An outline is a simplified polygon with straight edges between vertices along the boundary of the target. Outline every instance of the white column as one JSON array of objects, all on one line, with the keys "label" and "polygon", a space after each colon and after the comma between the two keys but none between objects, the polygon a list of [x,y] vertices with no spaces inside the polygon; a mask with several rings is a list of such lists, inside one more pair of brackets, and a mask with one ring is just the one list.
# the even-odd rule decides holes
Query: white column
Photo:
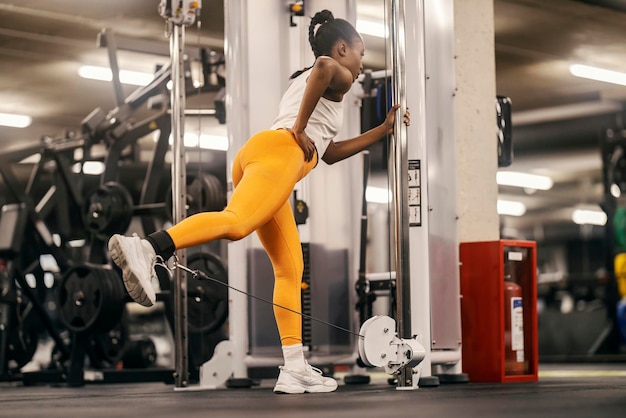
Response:
[{"label": "white column", "polygon": [[[277,113],[280,99],[287,86],[290,76],[294,71],[313,64],[314,58],[308,40],[309,18],[316,12],[325,8],[331,10],[336,17],[343,17],[355,24],[355,0],[311,0],[306,3],[306,17],[294,19],[299,26],[290,27],[287,2],[241,0],[225,2],[225,48],[227,75],[226,88],[226,112],[229,143],[227,176],[229,180],[229,193],[232,192],[231,165],[236,153],[252,134],[270,127]],[[351,178],[360,179],[360,168],[354,168],[354,164],[341,162],[328,170],[320,169],[325,163],[320,164],[306,180],[297,186],[303,193],[298,196],[311,205],[309,223],[313,223],[317,241],[324,241],[330,245],[341,245],[347,241],[359,242],[351,235],[344,232],[351,229],[345,225],[358,220],[360,195],[353,196]],[[249,350],[248,327],[248,301],[246,296],[231,290],[229,294],[229,311],[230,339],[233,344],[234,378],[247,377],[246,357]],[[228,243],[229,284],[238,289],[247,291],[247,253],[249,248],[261,246],[254,234],[238,242]],[[346,98],[346,114],[341,139],[358,134],[358,108],[349,94]],[[354,212],[343,207],[352,201],[355,208]]]},{"label": "white column", "polygon": [[442,366],[445,373],[456,374],[461,373],[461,335],[458,228],[457,213],[457,175],[455,129],[455,61],[454,0],[425,0],[426,99],[428,156],[428,189],[429,249],[432,346],[431,360],[434,367],[443,358],[456,357],[460,361]]},{"label": "white column", "polygon": [[[229,194],[232,193],[231,172],[232,162],[236,153],[253,133],[270,128],[276,114],[281,95],[284,90],[288,76],[286,67],[289,60],[284,47],[288,44],[289,16],[286,4],[282,2],[271,2],[247,0],[225,2],[225,50],[227,74],[226,89],[226,110],[229,145],[227,156],[228,164],[227,172]],[[234,378],[248,377],[245,359],[249,349],[248,326],[248,298],[241,293],[229,290],[229,321],[230,339],[233,345]],[[253,246],[258,246],[258,239],[254,235],[240,241],[229,243],[228,251],[229,285],[247,292],[247,251]]]},{"label": "white column", "polygon": [[[409,205],[409,243],[410,301],[411,327],[413,334],[420,335],[419,342],[426,348],[426,356],[419,366],[423,378],[431,375],[431,359],[430,283],[429,252],[428,179],[428,164],[426,128],[427,121],[426,105],[424,0],[410,0],[405,2],[405,29],[407,50],[406,55],[406,95],[407,105],[410,109],[412,122],[407,131],[409,168],[411,179],[409,183],[409,196],[420,194],[418,199],[400,203]],[[419,169],[411,170],[418,162]]]}]

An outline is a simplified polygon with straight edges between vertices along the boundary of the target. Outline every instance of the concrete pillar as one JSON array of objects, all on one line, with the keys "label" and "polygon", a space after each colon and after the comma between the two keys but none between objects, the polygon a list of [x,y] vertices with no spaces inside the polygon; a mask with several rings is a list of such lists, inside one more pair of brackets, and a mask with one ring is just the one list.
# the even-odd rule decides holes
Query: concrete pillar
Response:
[{"label": "concrete pillar", "polygon": [[497,212],[497,186],[496,182],[497,162],[495,107],[496,94],[495,85],[494,15],[493,0],[454,0],[456,47],[456,103],[455,118],[456,130],[457,193],[459,242],[470,242],[499,239],[499,218]]}]

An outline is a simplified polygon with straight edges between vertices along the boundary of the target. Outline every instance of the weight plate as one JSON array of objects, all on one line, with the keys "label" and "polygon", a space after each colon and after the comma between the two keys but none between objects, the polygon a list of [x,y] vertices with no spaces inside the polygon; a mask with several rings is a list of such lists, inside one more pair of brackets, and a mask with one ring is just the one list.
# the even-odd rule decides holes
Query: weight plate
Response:
[{"label": "weight plate", "polygon": [[126,302],[126,295],[124,291],[122,280],[115,271],[101,267],[85,266],[79,266],[69,270],[63,277],[60,284],[58,296],[59,315],[62,321],[69,330],[74,332],[97,331],[108,331],[119,322]]},{"label": "weight plate", "polygon": [[[226,196],[225,187],[217,177],[208,173],[203,173],[195,177],[187,176],[186,195],[186,206],[187,217],[201,212],[214,211],[221,211],[226,205]],[[168,193],[166,202],[170,215],[172,212],[172,194],[170,189]]]},{"label": "weight plate", "polygon": [[86,228],[90,231],[101,236],[107,237],[116,233],[122,233],[127,230],[133,215],[133,202],[132,197],[126,188],[121,184],[114,182],[108,182],[88,193],[85,199],[82,211],[82,217]]},{"label": "weight plate", "polygon": [[[191,333],[212,333],[221,327],[227,319],[228,313],[228,287],[209,280],[197,279],[188,274],[187,281],[188,309],[188,328]],[[191,255],[188,260],[188,267],[194,270],[199,270],[223,283],[227,283],[227,272],[221,259],[214,254],[202,252]]]}]

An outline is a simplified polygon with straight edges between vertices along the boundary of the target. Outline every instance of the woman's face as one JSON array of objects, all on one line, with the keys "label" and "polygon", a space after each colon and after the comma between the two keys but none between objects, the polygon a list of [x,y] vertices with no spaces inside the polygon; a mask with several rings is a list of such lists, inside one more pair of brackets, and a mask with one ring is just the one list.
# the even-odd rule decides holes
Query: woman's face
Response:
[{"label": "woman's face", "polygon": [[359,38],[355,38],[349,46],[346,55],[345,66],[352,72],[354,81],[359,75],[363,69],[362,60],[365,52],[363,40]]}]

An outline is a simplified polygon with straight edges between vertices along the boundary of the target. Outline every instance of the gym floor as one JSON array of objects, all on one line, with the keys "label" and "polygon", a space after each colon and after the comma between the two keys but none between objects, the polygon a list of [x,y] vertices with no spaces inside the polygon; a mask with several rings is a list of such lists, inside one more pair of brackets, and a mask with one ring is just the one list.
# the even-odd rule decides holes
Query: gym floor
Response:
[{"label": "gym floor", "polygon": [[175,391],[173,386],[159,383],[115,384],[90,384],[77,388],[45,385],[27,386],[15,382],[0,384],[0,417],[61,417],[65,418],[84,417],[230,417],[237,418],[252,415],[256,417],[342,417],[377,418],[389,416],[442,417],[601,417],[626,417],[626,363],[606,363],[602,364],[584,364],[540,365],[539,381],[524,383],[477,383],[443,384],[437,387],[423,388],[413,391],[399,391],[387,383],[387,375],[374,373],[369,385],[344,385],[339,375],[340,385],[336,392],[324,394],[278,395],[272,392],[273,380],[262,380],[250,389],[221,389],[205,391]]}]

